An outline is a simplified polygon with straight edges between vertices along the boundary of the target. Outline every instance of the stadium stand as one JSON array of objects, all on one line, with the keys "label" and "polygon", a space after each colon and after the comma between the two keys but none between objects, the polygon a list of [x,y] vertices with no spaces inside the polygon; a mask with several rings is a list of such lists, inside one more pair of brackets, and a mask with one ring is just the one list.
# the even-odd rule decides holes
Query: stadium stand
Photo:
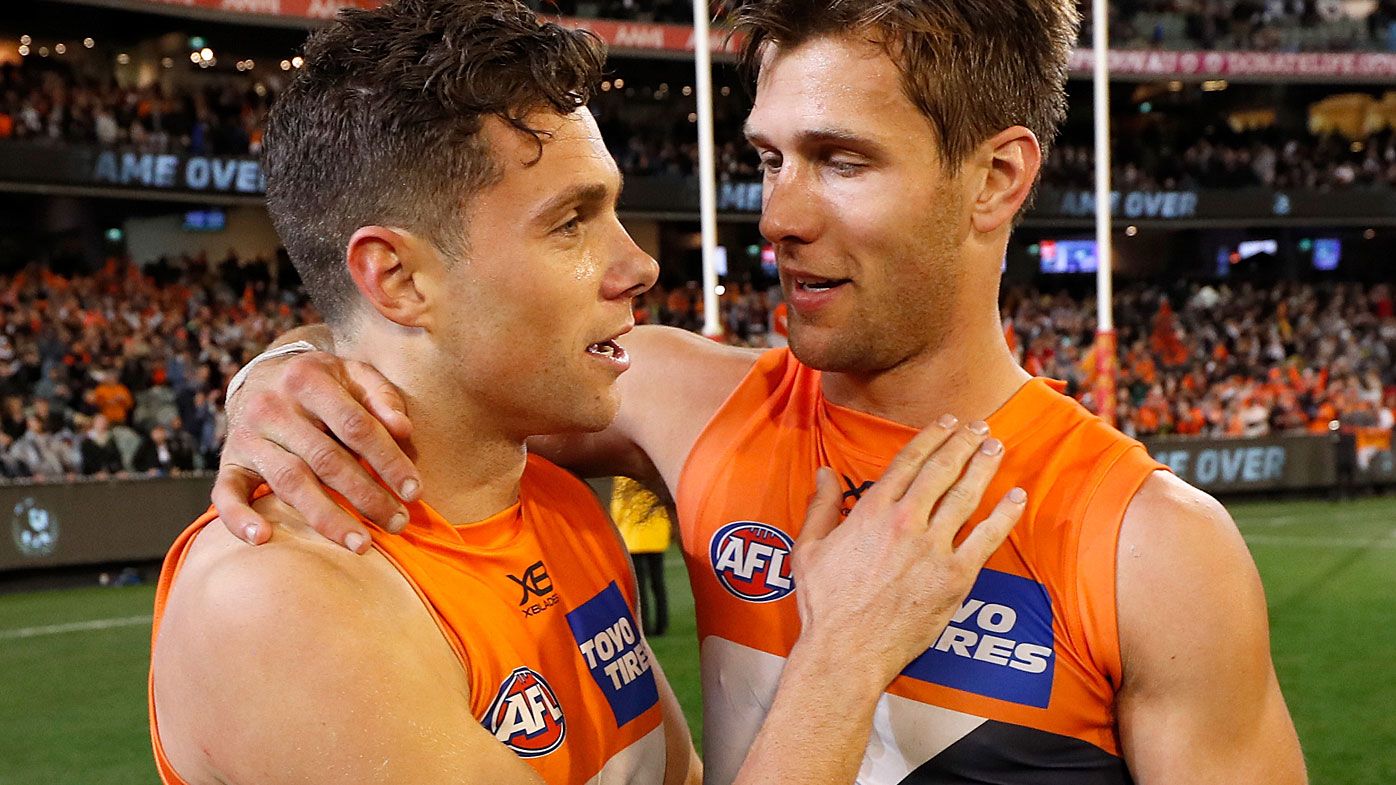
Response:
[{"label": "stadium stand", "polygon": [[124,258],[111,258],[95,272],[65,278],[36,263],[14,275],[0,275],[0,475],[7,479],[50,480],[82,475],[175,474],[215,466],[225,427],[221,398],[227,381],[241,363],[290,326],[318,317],[299,292],[288,263],[274,269],[265,260],[230,257],[214,262],[201,256],[163,259],[141,269]]},{"label": "stadium stand", "polygon": [[[275,90],[249,76],[185,89],[167,89],[157,81],[143,87],[121,86],[113,80],[82,77],[69,68],[28,60],[18,65],[0,65],[0,140],[95,146],[142,152],[256,156],[261,148],[262,122],[275,96]],[[1289,134],[1275,126],[1253,131],[1233,131],[1214,117],[1192,115],[1188,121],[1163,119],[1139,134],[1122,135],[1116,142],[1114,180],[1121,189],[1228,188],[1255,186],[1325,190],[1353,186],[1396,186],[1396,136],[1389,117],[1380,114],[1367,132],[1353,139],[1331,127],[1317,134],[1297,130]],[[633,175],[692,177],[698,166],[691,87],[667,84],[617,87],[624,79],[612,80],[590,106],[622,170]],[[756,159],[742,140],[740,126],[748,108],[743,91],[724,84],[717,97],[715,124],[719,179],[752,180],[759,176]],[[1044,185],[1060,188],[1090,187],[1095,157],[1087,141],[1069,137],[1052,150],[1044,172]]]}]

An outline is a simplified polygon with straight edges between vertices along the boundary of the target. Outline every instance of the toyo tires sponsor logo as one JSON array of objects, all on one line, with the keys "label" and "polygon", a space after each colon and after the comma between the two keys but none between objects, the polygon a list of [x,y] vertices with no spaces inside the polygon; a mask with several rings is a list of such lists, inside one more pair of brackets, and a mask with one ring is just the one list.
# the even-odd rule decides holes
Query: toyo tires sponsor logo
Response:
[{"label": "toyo tires sponsor logo", "polygon": [[617,584],[613,581],[604,589],[581,606],[567,614],[567,620],[581,655],[598,688],[605,697],[614,714],[617,729],[642,715],[658,703],[657,683],[652,670],[652,655]]},{"label": "toyo tires sponsor logo", "polygon": [[789,595],[795,589],[791,568],[791,554],[795,544],[788,534],[770,525],[752,521],[737,521],[722,527],[714,535],[710,544],[710,557],[716,577],[726,590],[743,600],[760,603],[776,601]]},{"label": "toyo tires sponsor logo", "polygon": [[526,758],[539,757],[555,751],[562,743],[566,733],[565,719],[555,692],[539,673],[526,667],[516,669],[504,680],[486,713],[482,724],[499,740],[519,756]]},{"label": "toyo tires sponsor logo", "polygon": [[1052,602],[1046,587],[1030,578],[985,568],[963,604],[933,646],[905,668],[903,676],[1028,706],[1046,708],[1050,703],[1056,660]]}]

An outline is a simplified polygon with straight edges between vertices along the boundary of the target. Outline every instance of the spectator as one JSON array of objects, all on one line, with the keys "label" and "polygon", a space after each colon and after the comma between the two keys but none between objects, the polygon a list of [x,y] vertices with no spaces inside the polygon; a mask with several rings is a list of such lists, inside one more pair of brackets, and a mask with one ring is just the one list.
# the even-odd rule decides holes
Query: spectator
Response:
[{"label": "spectator", "polygon": [[86,432],[79,446],[80,454],[80,472],[85,475],[107,476],[121,474],[125,469],[120,453],[106,417],[99,413],[92,417],[90,429]]},{"label": "spectator", "polygon": [[59,479],[76,472],[78,468],[73,448],[61,435],[48,433],[39,418],[31,416],[27,421],[28,431],[10,447],[9,454],[16,467],[26,476],[42,481]]},{"label": "spectator", "polygon": [[18,393],[4,397],[3,412],[0,412],[0,428],[12,442],[22,437],[28,428],[24,411],[24,397]]},{"label": "spectator", "polygon": [[162,476],[170,476],[194,470],[194,457],[184,441],[172,439],[169,429],[161,424],[153,428],[136,453],[133,460],[133,469],[138,472]]},{"label": "spectator", "polygon": [[31,409],[30,416],[38,419],[44,426],[45,432],[53,434],[61,433],[69,430],[69,424],[68,419],[63,412],[53,410],[49,400],[38,396],[33,402]]},{"label": "spectator", "polygon": [[98,385],[90,392],[89,402],[113,424],[125,424],[136,401],[129,388],[117,379],[116,375],[110,371],[98,371],[93,374]]}]

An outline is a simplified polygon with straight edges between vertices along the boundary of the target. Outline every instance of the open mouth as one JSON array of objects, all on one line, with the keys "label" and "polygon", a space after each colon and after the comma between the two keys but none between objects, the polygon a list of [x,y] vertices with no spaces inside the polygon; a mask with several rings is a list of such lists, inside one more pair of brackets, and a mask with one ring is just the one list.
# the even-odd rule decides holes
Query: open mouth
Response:
[{"label": "open mouth", "polygon": [[625,350],[621,347],[613,340],[607,340],[590,344],[586,349],[587,353],[605,359],[623,359],[626,355]]},{"label": "open mouth", "polygon": [[796,288],[804,291],[817,292],[822,292],[830,290],[851,282],[851,279],[797,278],[794,283]]}]

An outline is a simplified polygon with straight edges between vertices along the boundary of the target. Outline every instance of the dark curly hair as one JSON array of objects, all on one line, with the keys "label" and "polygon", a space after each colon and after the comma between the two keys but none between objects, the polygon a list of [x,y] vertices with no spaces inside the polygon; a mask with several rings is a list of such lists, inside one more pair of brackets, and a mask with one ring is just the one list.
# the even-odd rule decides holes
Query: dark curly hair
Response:
[{"label": "dark curly hair", "polygon": [[541,155],[542,133],[526,125],[527,116],[542,109],[568,114],[587,103],[602,73],[605,46],[593,35],[544,22],[517,0],[395,0],[373,10],[344,10],[333,23],[312,35],[305,46],[304,63],[273,108],[267,123],[264,158],[268,211],[315,304],[333,325],[351,313],[358,296],[344,260],[348,239],[363,225],[391,225],[417,232],[454,257],[465,253],[464,208],[469,197],[498,179],[502,170],[479,135],[486,118],[494,116],[536,139]]}]

